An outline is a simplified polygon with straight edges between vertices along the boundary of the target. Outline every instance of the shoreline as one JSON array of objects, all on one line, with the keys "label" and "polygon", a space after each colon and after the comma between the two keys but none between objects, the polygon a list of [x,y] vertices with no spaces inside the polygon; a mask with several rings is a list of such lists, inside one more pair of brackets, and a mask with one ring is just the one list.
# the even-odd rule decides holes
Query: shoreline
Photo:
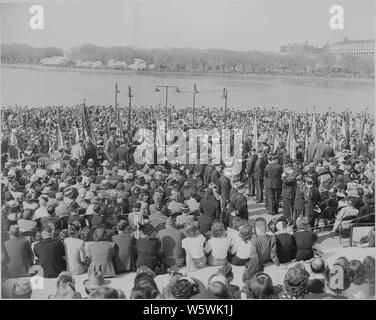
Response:
[{"label": "shoreline", "polygon": [[291,79],[308,80],[331,81],[339,81],[359,83],[368,83],[370,84],[375,83],[375,79],[359,78],[339,78],[304,76],[282,75],[259,74],[249,73],[245,74],[237,73],[226,73],[210,72],[206,73],[202,72],[189,72],[167,71],[146,71],[124,70],[100,69],[75,68],[67,67],[59,67],[25,64],[0,64],[1,68],[19,69],[28,70],[51,71],[76,72],[82,72],[106,74],[133,74],[149,76],[158,75],[168,75],[170,76],[185,75],[189,77],[231,77],[236,78],[236,77],[245,79],[248,78],[271,79]]}]

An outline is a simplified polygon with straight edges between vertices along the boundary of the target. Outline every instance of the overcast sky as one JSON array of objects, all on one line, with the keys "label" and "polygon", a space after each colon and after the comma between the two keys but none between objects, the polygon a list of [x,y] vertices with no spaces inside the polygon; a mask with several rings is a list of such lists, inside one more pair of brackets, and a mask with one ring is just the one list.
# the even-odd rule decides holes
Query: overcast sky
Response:
[{"label": "overcast sky", "polygon": [[[127,1],[82,1],[78,3],[66,2],[54,1],[37,3],[44,7],[45,21],[45,30],[32,31],[29,26],[29,7],[36,2],[25,3],[1,4],[1,41],[8,43],[14,42],[37,46],[56,46],[66,49],[88,43],[104,46],[125,46],[132,45],[147,48],[182,47],[205,48],[220,48],[234,50],[264,50],[279,51],[280,46],[287,43],[308,41],[312,44],[321,46],[327,41],[334,42],[342,40],[345,36],[349,39],[374,39],[375,27],[374,23],[375,5],[374,0],[237,0],[221,0],[185,1],[181,0]],[[341,4],[344,9],[344,30],[331,30],[329,26],[330,5]]]}]

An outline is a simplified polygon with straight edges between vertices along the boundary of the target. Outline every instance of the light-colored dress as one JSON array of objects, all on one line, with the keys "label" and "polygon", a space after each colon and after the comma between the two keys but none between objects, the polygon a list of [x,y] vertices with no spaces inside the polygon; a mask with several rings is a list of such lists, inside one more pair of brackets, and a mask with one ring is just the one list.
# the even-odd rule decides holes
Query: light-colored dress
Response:
[{"label": "light-colored dress", "polygon": [[68,271],[74,274],[82,274],[86,272],[86,268],[84,264],[85,260],[85,242],[80,239],[71,237],[67,237],[69,238],[64,239],[64,243],[65,253],[67,264],[67,271]]}]

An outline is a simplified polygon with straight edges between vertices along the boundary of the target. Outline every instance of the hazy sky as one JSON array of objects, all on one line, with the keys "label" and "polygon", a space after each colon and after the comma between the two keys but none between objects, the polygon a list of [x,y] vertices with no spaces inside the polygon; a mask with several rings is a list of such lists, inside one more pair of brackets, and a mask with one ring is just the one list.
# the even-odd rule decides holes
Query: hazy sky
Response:
[{"label": "hazy sky", "polygon": [[[132,45],[148,48],[179,47],[210,48],[221,48],[235,50],[266,50],[279,51],[279,46],[287,43],[308,41],[315,45],[322,45],[327,41],[334,42],[342,40],[345,36],[349,39],[365,39],[374,38],[374,23],[375,5],[374,0],[241,0],[234,1],[220,0],[186,1],[182,0],[166,1],[157,0],[151,1],[99,1],[63,2],[54,0],[47,2],[11,3],[1,3],[1,42],[10,42],[24,43],[34,46],[56,46],[66,49],[86,43],[107,46],[123,46]],[[34,31],[29,28],[29,9],[32,4],[40,4],[44,7],[45,29]],[[344,30],[331,30],[329,26],[329,7],[338,3],[344,7]]]}]

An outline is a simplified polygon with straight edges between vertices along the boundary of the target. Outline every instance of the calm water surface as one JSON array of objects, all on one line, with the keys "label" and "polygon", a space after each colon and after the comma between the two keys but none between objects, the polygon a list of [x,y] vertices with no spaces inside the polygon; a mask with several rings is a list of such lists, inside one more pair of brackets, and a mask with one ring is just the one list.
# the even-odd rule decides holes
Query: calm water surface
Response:
[{"label": "calm water surface", "polygon": [[178,93],[171,89],[168,96],[168,103],[179,107],[192,107],[192,99],[193,83],[197,84],[199,93],[196,97],[196,106],[224,106],[224,101],[222,94],[224,86],[228,89],[228,106],[232,108],[244,109],[256,106],[269,107],[277,106],[281,108],[287,107],[299,111],[311,110],[315,104],[318,112],[325,112],[330,105],[337,112],[343,110],[347,107],[351,110],[356,112],[367,107],[370,113],[374,113],[375,96],[374,91],[374,82],[330,79],[316,79],[277,77],[264,77],[249,75],[192,75],[180,73],[175,74],[87,71],[46,68],[42,69],[26,68],[17,68],[1,66],[1,106],[27,105],[32,106],[57,105],[76,105],[81,103],[85,97],[88,105],[110,105],[114,103],[114,85],[117,81],[120,91],[118,99],[120,106],[128,105],[128,86],[131,85],[134,97],[131,103],[136,106],[165,104],[165,91],[157,92],[153,91],[156,85],[177,85],[182,92]]}]

